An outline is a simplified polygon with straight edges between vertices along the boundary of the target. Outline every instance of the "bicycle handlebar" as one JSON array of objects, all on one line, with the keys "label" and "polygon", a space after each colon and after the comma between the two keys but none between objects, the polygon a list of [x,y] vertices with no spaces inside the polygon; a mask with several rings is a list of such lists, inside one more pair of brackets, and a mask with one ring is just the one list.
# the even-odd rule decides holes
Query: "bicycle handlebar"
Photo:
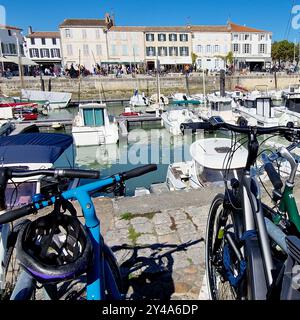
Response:
[{"label": "bicycle handlebar", "polygon": [[24,178],[36,176],[38,175],[51,176],[58,178],[70,178],[91,179],[97,179],[101,176],[99,171],[88,170],[72,169],[53,169],[24,171],[20,170],[10,169],[10,176],[13,178]]},{"label": "bicycle handlebar", "polygon": [[127,180],[141,176],[146,174],[157,170],[157,165],[153,164],[148,165],[144,166],[137,168],[136,168],[127,172],[125,172],[121,174],[124,180]]},{"label": "bicycle handlebar", "polygon": [[37,210],[33,204],[31,204],[21,208],[7,212],[1,215],[0,216],[0,225],[5,224],[12,222],[21,218],[37,212]]}]

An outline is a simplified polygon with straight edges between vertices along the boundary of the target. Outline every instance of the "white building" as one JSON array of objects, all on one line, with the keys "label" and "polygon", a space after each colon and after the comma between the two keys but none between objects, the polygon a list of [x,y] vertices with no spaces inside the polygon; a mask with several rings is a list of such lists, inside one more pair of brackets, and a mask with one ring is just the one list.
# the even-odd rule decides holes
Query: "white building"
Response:
[{"label": "white building", "polygon": [[259,70],[266,67],[271,64],[272,58],[271,59],[272,43],[272,33],[270,32],[247,27],[245,26],[241,26],[231,23],[229,23],[231,35],[231,50],[234,56],[234,62],[236,69],[242,69],[246,67],[249,67],[251,71]]},{"label": "white building", "polygon": [[197,66],[199,69],[218,70],[226,68],[226,57],[230,51],[232,52],[234,57],[234,64],[236,69],[241,69],[249,67],[251,71],[256,69],[259,70],[266,67],[271,61],[272,33],[270,32],[239,25],[230,22],[226,25],[222,26],[193,26],[191,27],[193,34],[193,51],[198,56],[197,61]]},{"label": "white building", "polygon": [[71,64],[76,65],[84,65],[88,70],[92,71],[94,66],[101,61],[105,60],[109,60],[109,54],[107,48],[107,24],[105,20],[101,19],[65,19],[63,23],[59,26],[61,38],[61,44],[63,59],[63,66],[70,67]]},{"label": "white building", "polygon": [[61,48],[60,33],[58,32],[43,32],[37,31],[33,32],[31,27],[29,27],[29,31],[27,36],[25,37],[26,43],[26,47],[25,52],[27,57],[31,59],[42,67],[42,69],[57,66],[61,66],[62,58],[61,52]]},{"label": "white building", "polygon": [[192,41],[193,53],[197,56],[196,61],[197,70],[198,69],[218,70],[226,68],[226,64],[225,60],[227,55],[231,49],[231,34],[226,26],[192,26],[191,29],[193,33],[192,37]]},{"label": "white building", "polygon": [[20,55],[23,66],[27,66],[33,64],[34,64],[31,60],[26,58],[24,55],[24,46],[23,48],[24,41],[22,33],[21,34],[22,29],[16,27],[10,26],[6,26],[0,25],[0,67],[1,71],[4,67],[5,70],[9,69],[14,74],[18,74],[19,55]]}]

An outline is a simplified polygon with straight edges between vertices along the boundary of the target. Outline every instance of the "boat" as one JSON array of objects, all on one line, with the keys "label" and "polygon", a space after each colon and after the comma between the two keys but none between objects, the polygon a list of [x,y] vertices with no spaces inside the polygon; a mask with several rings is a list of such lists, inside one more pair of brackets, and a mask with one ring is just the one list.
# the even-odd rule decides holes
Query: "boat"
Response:
[{"label": "boat", "polygon": [[[193,189],[199,189],[207,187],[219,187],[224,185],[224,179],[226,159],[232,147],[231,139],[219,138],[211,138],[207,139],[201,139],[193,143],[190,148],[191,161],[170,164],[167,173],[166,182],[169,190],[174,191]],[[230,181],[233,178],[238,178],[242,173],[247,161],[248,151],[241,145],[237,144],[237,150],[234,155],[231,162],[230,169],[226,175],[226,179]]]},{"label": "boat", "polygon": [[199,101],[200,104],[204,104],[206,100],[206,96],[203,94],[195,94],[190,96],[192,100]]},{"label": "boat", "polygon": [[[28,170],[46,169],[54,167],[66,167],[66,164],[73,161],[69,158],[73,156],[72,148],[73,140],[71,136],[63,134],[37,133],[28,133],[24,134],[19,134],[0,138],[0,151],[1,165]],[[15,178],[8,185],[6,189],[6,198],[8,209],[13,205],[17,207],[31,203],[33,195],[37,194],[46,193],[48,189],[53,188],[55,182],[50,178],[46,178],[42,176],[27,178]],[[15,192],[16,185],[18,185],[18,193]]]},{"label": "boat", "polygon": [[38,111],[37,106],[36,104],[28,103],[22,104],[24,103],[0,103],[0,119],[11,120],[16,119],[14,120],[24,121],[22,120],[29,121],[34,121],[38,119]]},{"label": "boat", "polygon": [[200,122],[200,118],[197,116],[191,111],[185,108],[181,108],[179,109],[171,109],[166,112],[162,113],[161,117],[162,121],[162,125],[173,135],[182,135],[181,126],[183,123]]},{"label": "boat", "polygon": [[137,112],[134,107],[125,107],[124,110],[124,112],[119,115],[122,117],[134,117],[141,116],[142,114],[141,112]]},{"label": "boat", "polygon": [[157,103],[159,100],[159,103],[165,106],[169,105],[169,101],[168,97],[164,96],[163,94],[159,94],[159,98],[160,97],[158,100],[158,94],[155,94],[151,95],[151,96],[149,100],[150,103],[153,104]]},{"label": "boat", "polygon": [[140,94],[139,95],[138,90],[135,90],[135,92],[133,96],[131,97],[130,102],[129,101],[130,106],[135,107],[145,107],[149,105],[149,99],[146,97],[145,97],[144,93]]},{"label": "boat", "polygon": [[289,122],[293,122],[295,126],[300,126],[300,93],[289,93],[291,94],[286,94],[284,100],[284,105],[281,107],[277,107],[275,108],[277,112],[281,117],[285,119],[285,122],[282,122],[281,125],[285,125]]},{"label": "boat", "polygon": [[73,122],[72,133],[74,140],[75,145],[79,147],[82,146],[96,146],[106,144],[116,144],[119,140],[119,134],[118,125],[115,119],[111,122],[108,114],[106,104],[102,103],[99,104],[95,103],[89,104],[79,104],[79,111]]},{"label": "boat", "polygon": [[51,127],[56,130],[60,130],[60,129],[64,128],[64,124],[63,124],[59,122],[54,122]]},{"label": "boat", "polygon": [[50,109],[62,109],[67,107],[70,102],[72,97],[71,93],[62,92],[44,91],[22,89],[21,94],[22,95],[21,102],[27,102],[25,101],[38,103],[44,107],[48,107]]},{"label": "boat", "polygon": [[207,95],[207,108],[203,109],[202,113],[200,110],[200,116],[203,120],[208,121],[211,117],[216,116],[220,116],[225,122],[235,124],[237,115],[234,111],[235,109],[235,104],[234,100],[230,97],[226,96],[222,96],[218,93],[215,93]]},{"label": "boat", "polygon": [[244,98],[236,108],[236,111],[239,115],[237,120],[237,124],[242,125],[247,125],[265,127],[272,127],[276,126],[285,125],[291,120],[290,116],[286,113],[282,112],[285,107],[274,107],[274,105],[271,97],[267,97],[254,95],[249,95]]},{"label": "boat", "polygon": [[171,95],[172,103],[173,104],[180,105],[184,104],[199,105],[201,103],[200,100],[192,98],[192,97],[186,94],[182,93],[176,93]]}]

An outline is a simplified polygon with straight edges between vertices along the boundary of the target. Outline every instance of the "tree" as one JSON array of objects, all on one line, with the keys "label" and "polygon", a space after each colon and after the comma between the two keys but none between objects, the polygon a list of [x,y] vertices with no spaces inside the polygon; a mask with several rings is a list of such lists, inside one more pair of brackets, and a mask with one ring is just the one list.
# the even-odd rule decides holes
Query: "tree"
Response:
[{"label": "tree", "polygon": [[192,65],[195,66],[198,56],[194,53],[192,53],[192,58],[191,56],[192,60]]},{"label": "tree", "polygon": [[234,62],[234,56],[232,51],[230,51],[226,56],[226,62],[230,64],[231,66]]},{"label": "tree", "polygon": [[299,47],[297,44],[290,42],[287,40],[282,40],[284,41],[274,42],[272,46],[272,57],[273,61],[277,61],[280,65],[283,62],[289,62],[287,61],[293,62],[294,60],[294,54],[296,57],[296,61],[299,61]]}]

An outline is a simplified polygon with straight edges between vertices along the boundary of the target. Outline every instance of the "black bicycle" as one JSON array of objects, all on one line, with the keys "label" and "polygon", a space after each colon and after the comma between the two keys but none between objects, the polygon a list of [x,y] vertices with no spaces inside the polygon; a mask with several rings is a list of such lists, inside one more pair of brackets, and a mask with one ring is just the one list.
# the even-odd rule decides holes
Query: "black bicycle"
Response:
[{"label": "black bicycle", "polygon": [[[203,129],[211,131],[222,130],[229,130],[232,134],[232,146],[224,161],[224,171],[225,192],[216,196],[212,203],[209,214],[206,235],[206,273],[210,298],[214,300],[263,300],[274,298],[291,299],[292,272],[289,273],[289,279],[284,280],[284,272],[292,268],[286,265],[278,270],[265,220],[264,206],[261,201],[261,194],[255,164],[259,154],[259,144],[257,139],[259,135],[278,135],[283,136],[290,141],[300,141],[300,128],[293,128],[292,125],[285,127],[262,128],[254,127],[240,127],[227,124],[219,117],[212,117],[208,123],[200,124],[198,129]],[[248,144],[248,155],[246,165],[241,176],[228,180],[231,165],[235,152],[245,144]],[[300,252],[299,238],[287,237],[288,257],[295,260]],[[272,165],[265,168],[273,185],[278,186],[280,178]],[[285,257],[285,261],[290,261]]]}]

